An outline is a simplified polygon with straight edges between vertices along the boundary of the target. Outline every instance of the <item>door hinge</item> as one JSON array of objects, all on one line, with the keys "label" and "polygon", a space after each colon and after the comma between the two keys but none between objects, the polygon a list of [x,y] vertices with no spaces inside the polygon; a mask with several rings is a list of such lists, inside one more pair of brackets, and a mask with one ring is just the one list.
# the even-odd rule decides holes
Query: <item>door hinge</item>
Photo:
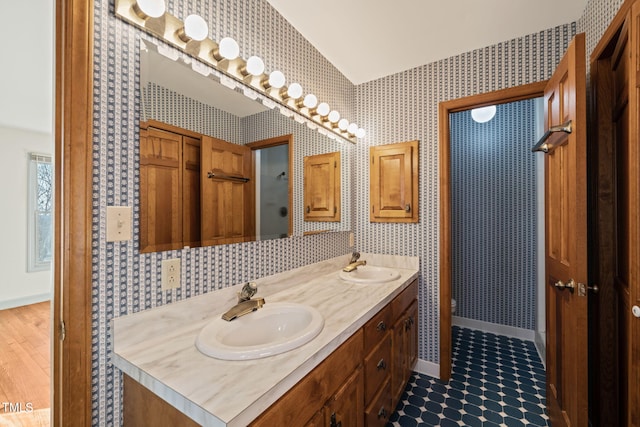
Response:
[{"label": "door hinge", "polygon": [[337,161],[334,161],[334,168],[337,168]]},{"label": "door hinge", "polygon": [[66,326],[64,320],[61,320],[59,326],[59,337],[60,341],[64,341],[66,337]]},{"label": "door hinge", "polygon": [[334,214],[337,214],[337,207],[334,206]]}]

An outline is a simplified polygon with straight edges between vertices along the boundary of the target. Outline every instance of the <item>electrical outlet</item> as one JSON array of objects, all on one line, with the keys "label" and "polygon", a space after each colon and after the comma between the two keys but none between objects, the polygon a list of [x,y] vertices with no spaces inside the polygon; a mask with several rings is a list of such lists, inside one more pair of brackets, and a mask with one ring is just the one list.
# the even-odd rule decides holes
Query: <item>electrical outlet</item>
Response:
[{"label": "electrical outlet", "polygon": [[352,232],[350,232],[349,235],[349,247],[354,247],[355,243],[354,233]]},{"label": "electrical outlet", "polygon": [[162,290],[169,290],[181,287],[180,286],[180,276],[181,264],[179,258],[163,260],[161,264],[161,286]]}]

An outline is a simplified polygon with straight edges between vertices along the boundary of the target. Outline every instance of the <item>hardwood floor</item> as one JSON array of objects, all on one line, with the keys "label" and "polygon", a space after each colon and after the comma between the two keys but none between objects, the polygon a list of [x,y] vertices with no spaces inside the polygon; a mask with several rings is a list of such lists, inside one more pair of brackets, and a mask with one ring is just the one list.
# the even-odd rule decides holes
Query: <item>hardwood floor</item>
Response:
[{"label": "hardwood floor", "polygon": [[51,314],[49,301],[0,311],[0,426],[49,426],[48,414],[50,405],[51,384],[50,369],[50,358]]}]

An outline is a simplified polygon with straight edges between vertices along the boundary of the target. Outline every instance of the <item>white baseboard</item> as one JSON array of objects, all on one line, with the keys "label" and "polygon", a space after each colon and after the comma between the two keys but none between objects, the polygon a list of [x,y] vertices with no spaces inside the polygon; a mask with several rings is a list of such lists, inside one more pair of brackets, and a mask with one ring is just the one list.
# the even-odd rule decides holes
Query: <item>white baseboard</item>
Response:
[{"label": "white baseboard", "polygon": [[531,330],[496,324],[487,322],[470,319],[456,316],[452,316],[452,325],[497,334],[530,341],[535,341],[535,331]]},{"label": "white baseboard", "polygon": [[53,296],[49,293],[45,293],[43,294],[29,295],[29,296],[8,300],[0,300],[0,310],[8,309],[41,302],[51,300]]},{"label": "white baseboard", "polygon": [[439,364],[419,359],[418,358],[415,368],[414,366],[414,371],[431,377],[439,379],[440,378],[439,373],[440,375],[440,368]]},{"label": "white baseboard", "polygon": [[540,358],[546,370],[546,336],[545,332],[540,331],[536,331],[535,336],[534,343],[537,350]]}]

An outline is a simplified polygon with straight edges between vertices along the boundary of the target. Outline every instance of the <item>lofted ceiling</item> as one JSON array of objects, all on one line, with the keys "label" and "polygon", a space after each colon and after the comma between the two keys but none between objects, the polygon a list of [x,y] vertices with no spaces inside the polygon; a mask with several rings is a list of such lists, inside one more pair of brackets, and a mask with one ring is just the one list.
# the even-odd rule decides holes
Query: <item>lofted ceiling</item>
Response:
[{"label": "lofted ceiling", "polygon": [[305,0],[266,0],[286,19],[324,56],[354,84],[362,83],[466,52],[578,20],[581,16],[588,0],[351,0],[325,0],[321,2]]}]

